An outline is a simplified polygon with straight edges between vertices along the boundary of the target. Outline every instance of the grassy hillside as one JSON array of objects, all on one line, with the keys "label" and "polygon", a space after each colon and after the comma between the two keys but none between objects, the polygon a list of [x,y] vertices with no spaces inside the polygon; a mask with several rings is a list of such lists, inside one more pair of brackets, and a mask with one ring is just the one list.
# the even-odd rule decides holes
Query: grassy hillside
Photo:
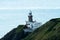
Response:
[{"label": "grassy hillside", "polygon": [[60,19],[58,17],[57,19],[53,19],[49,21],[43,25],[35,31],[27,36],[27,37],[22,40],[60,40]]},{"label": "grassy hillside", "polygon": [[39,28],[35,30],[35,31],[31,33],[27,33],[25,34],[23,30],[26,26],[22,25],[20,25],[16,28],[11,31],[4,36],[1,40],[60,40],[60,18],[55,18],[57,19],[53,19],[49,21],[44,24]]},{"label": "grassy hillside", "polygon": [[24,29],[24,25],[20,25],[16,28],[15,28],[5,35],[1,40],[20,40],[26,36],[28,34],[24,34],[23,27]]}]

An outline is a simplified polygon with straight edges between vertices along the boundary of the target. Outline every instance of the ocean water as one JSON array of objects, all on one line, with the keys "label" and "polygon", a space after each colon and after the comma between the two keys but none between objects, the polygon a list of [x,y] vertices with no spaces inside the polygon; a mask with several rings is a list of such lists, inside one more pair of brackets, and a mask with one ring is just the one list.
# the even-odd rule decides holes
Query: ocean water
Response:
[{"label": "ocean water", "polygon": [[[28,19],[29,9],[3,9],[1,10],[0,8],[0,38],[4,37],[3,36],[14,28],[15,28],[19,25],[23,24],[24,25],[27,20],[28,22]],[[33,16],[33,20],[37,20],[35,21],[39,22],[43,24],[49,20],[55,18],[60,18],[60,9],[31,9]]]}]

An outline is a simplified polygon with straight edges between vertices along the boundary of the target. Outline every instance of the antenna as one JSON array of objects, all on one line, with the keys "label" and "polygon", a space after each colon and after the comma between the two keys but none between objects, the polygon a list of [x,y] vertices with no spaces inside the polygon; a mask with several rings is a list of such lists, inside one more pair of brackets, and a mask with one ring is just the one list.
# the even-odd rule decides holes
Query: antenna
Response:
[{"label": "antenna", "polygon": [[30,9],[29,11],[29,15],[32,15],[32,11]]}]

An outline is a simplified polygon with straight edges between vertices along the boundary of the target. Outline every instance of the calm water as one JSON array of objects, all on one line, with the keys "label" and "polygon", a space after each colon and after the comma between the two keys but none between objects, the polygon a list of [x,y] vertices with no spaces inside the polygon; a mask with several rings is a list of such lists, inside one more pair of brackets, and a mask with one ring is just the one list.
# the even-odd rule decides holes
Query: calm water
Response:
[{"label": "calm water", "polygon": [[[29,10],[27,9],[21,9],[11,10],[13,9],[7,10],[9,9],[5,10],[6,9],[2,10],[4,9],[0,10],[0,39],[2,37],[8,32],[14,28],[21,24],[25,24],[25,20],[26,22],[28,20],[28,16]],[[33,15],[33,19],[37,21],[38,22],[44,23],[49,20],[53,18],[59,18],[60,16],[60,9],[33,9],[31,10]]]}]

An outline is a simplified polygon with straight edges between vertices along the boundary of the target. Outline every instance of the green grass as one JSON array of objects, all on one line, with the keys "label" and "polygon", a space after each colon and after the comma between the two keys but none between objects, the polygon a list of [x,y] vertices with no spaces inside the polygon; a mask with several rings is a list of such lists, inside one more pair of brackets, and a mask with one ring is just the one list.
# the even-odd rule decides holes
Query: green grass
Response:
[{"label": "green grass", "polygon": [[[41,26],[33,32],[28,35],[27,36],[23,38],[23,37],[22,38],[22,40],[55,40],[60,40],[60,18],[55,18],[57,19],[53,19],[47,22]],[[14,38],[18,38],[20,40],[21,40],[20,37],[21,39],[21,35],[22,36],[25,36],[23,34],[23,30],[25,26],[23,25],[19,25],[19,26],[11,31],[5,36],[4,35],[3,40],[7,39],[7,40],[11,39],[9,40],[13,39],[11,40],[17,40]]]},{"label": "green grass", "polygon": [[60,19],[58,18],[56,19],[53,20],[53,19],[49,21],[43,25],[35,31],[29,35],[25,38],[22,40],[47,40],[52,37],[55,36],[56,36],[56,30],[57,32],[56,28],[57,30],[60,26],[60,21],[59,23]]},{"label": "green grass", "polygon": [[19,25],[16,30],[16,33],[18,33],[23,30],[24,26],[25,25]]}]

